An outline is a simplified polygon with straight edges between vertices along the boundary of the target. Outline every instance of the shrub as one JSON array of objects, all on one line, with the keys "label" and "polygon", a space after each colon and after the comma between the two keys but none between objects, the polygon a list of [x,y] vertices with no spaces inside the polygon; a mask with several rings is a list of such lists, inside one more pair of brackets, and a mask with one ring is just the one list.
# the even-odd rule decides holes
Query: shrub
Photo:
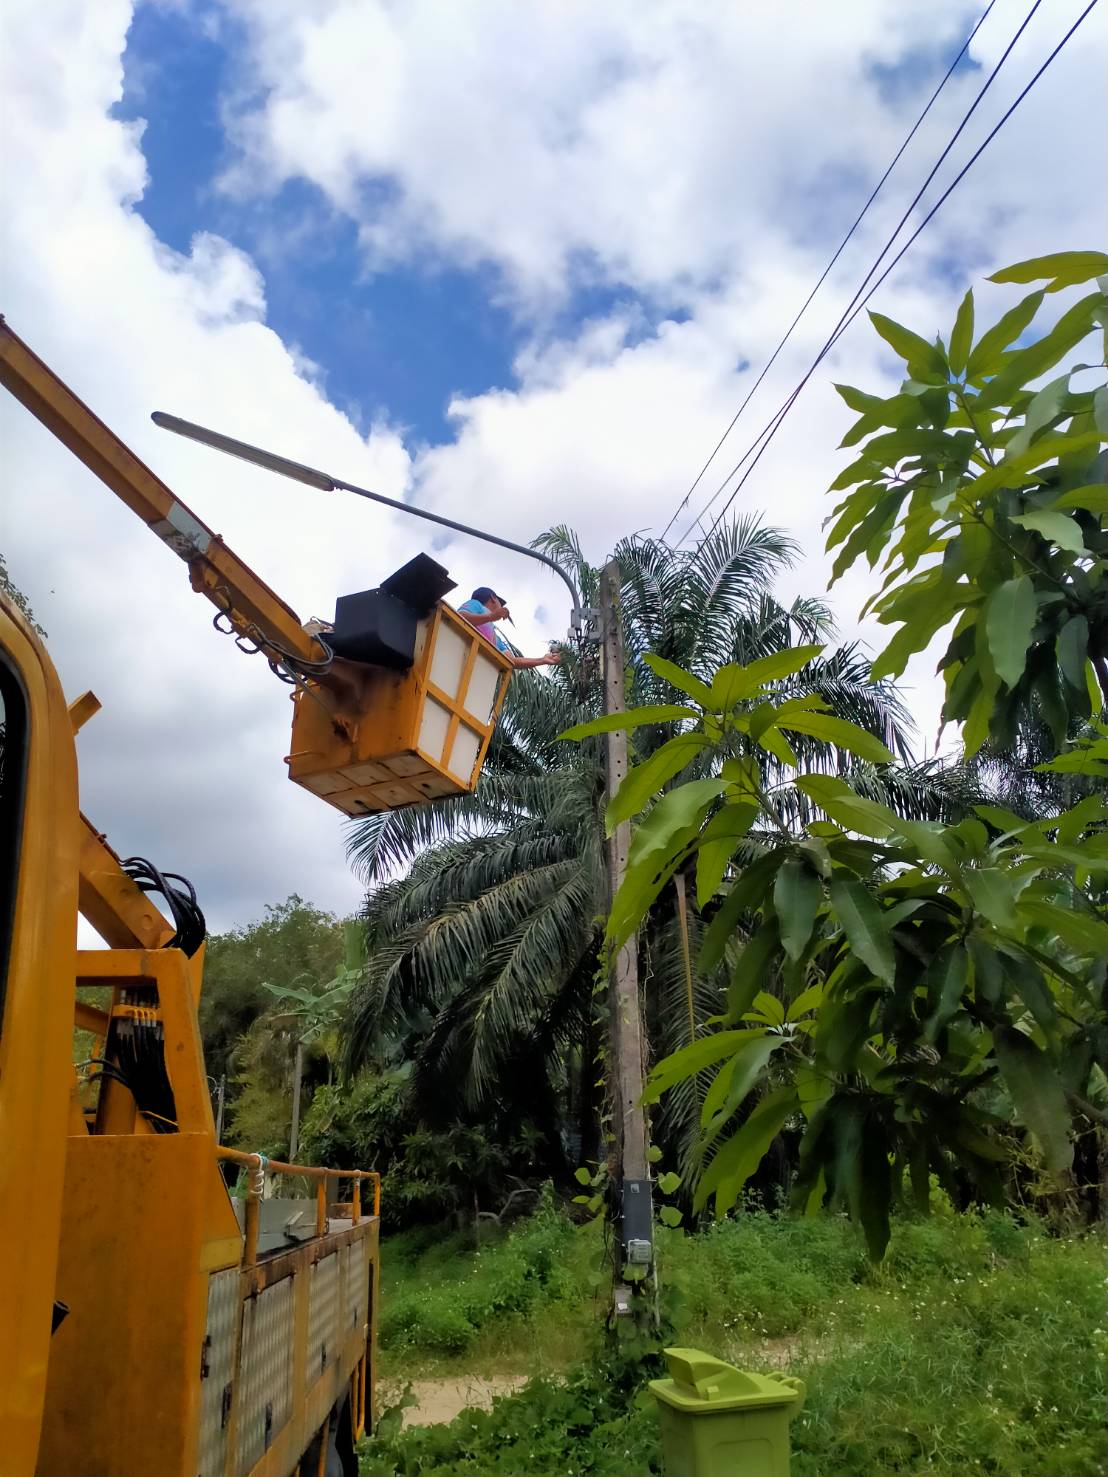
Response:
[{"label": "shrub", "polygon": [[378,1072],[364,1071],[349,1082],[322,1085],[315,1091],[301,1127],[301,1154],[308,1162],[343,1168],[376,1168],[385,1179],[382,1207],[383,1224],[391,1231],[428,1223],[436,1233],[445,1216],[501,1207],[510,1193],[535,1174],[536,1138],[532,1125],[446,1123],[432,1127],[420,1121],[412,1103],[410,1076],[402,1069]]},{"label": "shrub", "polygon": [[692,1237],[674,1233],[661,1240],[662,1281],[671,1321],[685,1333],[714,1340],[734,1338],[734,1332],[774,1337],[793,1332],[810,1323],[817,1312],[832,1305],[868,1268],[859,1238],[844,1219],[829,1216],[807,1219],[783,1217],[759,1210],[716,1223]]},{"label": "shrub", "polygon": [[[660,1239],[673,1342],[699,1344],[754,1367],[764,1361],[756,1337],[775,1329],[798,1333],[787,1366],[807,1382],[807,1400],[793,1427],[793,1477],[1101,1477],[1108,1467],[1108,1301],[1104,1242],[1093,1238],[1062,1240],[1004,1214],[960,1215],[895,1223],[887,1264],[876,1272],[868,1265],[857,1234],[839,1218],[801,1220],[756,1211],[690,1236],[665,1231]],[[640,1363],[581,1356],[565,1379],[539,1378],[485,1412],[468,1410],[449,1426],[383,1431],[362,1457],[364,1477],[460,1477],[494,1472],[519,1477],[634,1477],[661,1472],[656,1415],[645,1382],[661,1365],[656,1352]],[[466,1278],[418,1297],[428,1311],[388,1314],[408,1326],[401,1340],[433,1339],[440,1309],[462,1310],[475,1328],[482,1317],[518,1319],[537,1342],[548,1329],[553,1301],[587,1284],[587,1258],[599,1248],[577,1238],[549,1207],[498,1246],[474,1258]],[[595,1327],[595,1310],[579,1312],[580,1325]]]},{"label": "shrub", "polygon": [[485,1477],[488,1473],[509,1477],[649,1477],[662,1471],[651,1396],[641,1388],[645,1367],[611,1358],[588,1363],[565,1379],[534,1378],[520,1394],[496,1400],[491,1411],[466,1410],[450,1425],[416,1428],[397,1436],[394,1418],[383,1437],[368,1445],[362,1457],[361,1477],[406,1477],[433,1473],[437,1477]]},{"label": "shrub", "polygon": [[[462,1274],[458,1275],[461,1235],[444,1238],[444,1245],[420,1259],[410,1254],[411,1241],[400,1253],[402,1264],[407,1250],[408,1262],[387,1275],[398,1291],[391,1298],[386,1290],[380,1324],[381,1345],[385,1351],[454,1355],[466,1350],[496,1322],[535,1313],[539,1307],[580,1298],[585,1290],[580,1241],[593,1230],[578,1231],[554,1206],[548,1196],[535,1214],[499,1240],[490,1243],[460,1262]],[[444,1267],[444,1252],[452,1250],[455,1267],[453,1277]],[[385,1243],[383,1262],[387,1267],[395,1237]]]},{"label": "shrub", "polygon": [[1108,1463],[1108,1382],[1105,1378],[1105,1263],[1103,1246],[1094,1241],[1064,1243],[1040,1238],[1011,1265],[963,1264],[951,1279],[918,1280],[906,1298],[868,1329],[862,1342],[800,1372],[810,1381],[809,1401],[794,1430],[794,1477],[890,1477],[923,1471],[949,1477],[980,1473],[1006,1477],[1099,1477]]}]

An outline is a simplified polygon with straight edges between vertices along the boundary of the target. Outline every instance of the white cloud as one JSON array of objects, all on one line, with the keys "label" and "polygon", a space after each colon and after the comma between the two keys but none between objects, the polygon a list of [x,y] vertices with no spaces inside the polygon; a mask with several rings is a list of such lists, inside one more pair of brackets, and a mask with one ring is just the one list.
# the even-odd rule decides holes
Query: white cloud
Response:
[{"label": "white cloud", "polygon": [[[370,585],[407,557],[392,521],[366,503],[311,492],[167,436],[148,422],[151,409],[167,409],[320,462],[338,461],[351,477],[397,496],[407,481],[408,457],[396,436],[381,430],[364,441],[305,374],[304,367],[264,323],[264,284],[250,259],[228,241],[200,234],[185,257],[160,244],[131,207],[146,180],[138,129],[108,118],[121,91],[120,59],[131,6],[68,4],[8,6],[7,134],[19,144],[9,152],[6,188],[5,305],[10,326],[303,616],[330,614],[335,591]],[[9,566],[49,633],[51,651],[70,697],[91,686],[105,707],[80,735],[82,804],[123,853],[141,853],[196,880],[216,927],[245,918],[292,890],[337,909],[355,907],[359,892],[345,865],[339,817],[285,779],[289,716],[287,696],[260,659],[249,660],[210,629],[211,609],[191,592],[184,566],[6,394],[2,408],[7,490],[0,524]]]},{"label": "white cloud", "polygon": [[[971,18],[963,0],[805,7],[489,1],[477,7],[359,1],[225,0],[225,13],[246,22],[249,52],[236,58],[242,91],[226,101],[240,155],[224,186],[255,196],[293,176],[313,181],[357,223],[372,261],[493,263],[533,337],[516,361],[516,385],[454,401],[451,441],[414,454],[385,426],[364,439],[327,398],[328,377],[265,325],[265,282],[238,242],[200,234],[184,256],[159,243],[134,209],[146,182],[141,128],[114,120],[129,3],[8,0],[7,137],[5,308],[12,326],[303,615],[328,615],[334,591],[369,585],[412,552],[413,526],[366,504],[297,488],[154,431],[147,412],[162,407],[328,468],[395,497],[413,489],[420,502],[526,542],[555,521],[575,524],[595,560],[623,533],[664,524],[895,145]],[[85,808],[119,845],[195,876],[217,924],[243,919],[292,889],[337,908],[356,900],[331,812],[284,780],[287,706],[266,668],[217,639],[178,562],[6,396],[2,414],[10,488],[0,524],[11,571],[34,601],[70,694],[91,685],[106,707],[80,738]],[[948,325],[965,277],[1030,254],[1103,240],[1103,17],[1096,13],[880,295],[881,309],[928,332]],[[736,505],[795,532],[809,554],[785,592],[821,593],[827,578],[819,528],[845,419],[830,380],[878,386],[897,377],[880,343],[859,323],[820,370]],[[803,369],[981,77],[963,76],[905,161],[903,170],[691,501],[697,509]],[[426,534],[465,589],[486,581],[512,595],[521,640],[534,650],[566,625],[561,587],[513,555]],[[1080,8],[1076,0],[1044,5],[950,165],[961,162]],[[634,305],[557,336],[548,310],[589,277],[684,312],[651,333]],[[973,48],[991,66],[1023,10],[999,3]],[[863,565],[837,587],[835,601],[848,631],[871,581]],[[902,67],[923,48],[929,63],[883,101],[872,66]],[[921,667],[919,700],[925,733],[933,730],[936,685]]]},{"label": "white cloud", "polygon": [[[598,275],[662,290],[728,273],[754,222],[764,226],[789,179],[810,189],[828,162],[827,133],[813,145],[804,101],[817,93],[846,123],[833,134],[836,161],[856,167],[879,141],[882,112],[871,91],[854,92],[866,48],[885,31],[876,3],[859,3],[848,27],[832,7],[809,7],[804,26],[789,25],[778,8],[654,3],[489,3],[476,7],[443,7],[428,0],[399,7],[355,0],[308,8],[288,0],[230,0],[250,28],[261,108],[248,104],[237,116],[246,165],[227,179],[231,189],[250,189],[297,175],[313,180],[361,222],[366,250],[383,262],[427,246],[459,256],[500,262],[520,290],[558,290],[574,258],[584,254]],[[951,4],[928,23],[930,34],[943,33],[963,6]]]},{"label": "white cloud", "polygon": [[[255,193],[294,177],[312,181],[357,222],[373,259],[439,254],[494,263],[536,336],[515,363],[519,385],[454,402],[455,439],[418,456],[417,496],[460,516],[494,516],[522,538],[555,521],[576,523],[595,557],[628,529],[663,525],[947,63],[980,11],[967,3],[782,7],[653,3],[487,3],[466,8],[344,0],[309,8],[288,0],[223,0],[249,31],[248,83],[231,117],[241,156],[225,187]],[[1085,245],[1103,237],[1104,107],[1100,65],[1107,22],[1095,13],[881,291],[877,306],[930,332],[947,327],[969,275],[1036,252]],[[1013,1],[995,6],[971,47],[977,66],[953,80],[803,325],[692,500],[699,507],[800,375],[1026,12]],[[852,329],[809,387],[735,506],[761,508],[799,533],[812,558],[795,583],[810,592],[824,577],[818,528],[845,418],[830,380],[890,381],[896,369],[861,322]],[[1038,11],[924,200],[931,204],[1080,11],[1079,0],[1064,0]],[[589,277],[682,306],[689,316],[636,343],[624,335],[641,327],[622,309],[569,339],[548,337],[546,308]],[[855,571],[836,599],[847,621],[862,601],[863,577]],[[878,87],[876,69],[903,74],[899,86]]]},{"label": "white cloud", "polygon": [[[525,300],[564,290],[568,277],[588,274],[681,299],[699,287],[732,279],[802,239],[823,244],[849,220],[850,203],[880,173],[942,65],[964,37],[980,7],[958,0],[896,5],[857,0],[848,6],[674,5],[668,0],[532,0],[488,0],[479,6],[443,6],[432,1],[339,0],[309,7],[292,0],[223,0],[250,31],[248,81],[232,114],[243,154],[224,182],[231,191],[253,192],[295,177],[312,180],[359,223],[370,259],[383,263],[429,249],[460,259],[492,261]],[[995,97],[1010,96],[1008,78],[1025,78],[1079,8],[1065,0],[1044,8],[1021,41]],[[974,59],[991,65],[1023,14],[1022,5],[998,5],[973,44]],[[1075,115],[1074,68],[1096,89],[1094,19],[1066,63],[1071,89],[1056,89],[1052,106]],[[967,107],[981,77],[962,72],[936,109],[932,140]],[[883,97],[873,69],[900,67],[926,57],[913,82]],[[907,157],[907,177],[921,178],[934,145],[917,141]],[[998,116],[991,98],[979,116]]]}]

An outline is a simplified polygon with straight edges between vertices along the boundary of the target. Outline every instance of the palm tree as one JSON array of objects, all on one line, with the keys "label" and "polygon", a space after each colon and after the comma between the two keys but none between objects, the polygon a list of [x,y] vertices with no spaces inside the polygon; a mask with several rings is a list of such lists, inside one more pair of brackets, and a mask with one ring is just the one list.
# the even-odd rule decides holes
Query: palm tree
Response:
[{"label": "palm tree", "polygon": [[[476,793],[353,823],[349,851],[370,887],[366,908],[370,963],[351,1015],[347,1062],[353,1069],[370,1059],[380,1032],[410,1031],[415,1099],[444,1113],[474,1113],[492,1101],[539,1124],[553,1140],[571,1120],[571,1151],[579,1164],[595,1147],[598,1119],[597,1054],[601,1041],[595,1006],[606,899],[603,854],[604,776],[600,741],[557,742],[557,734],[602,711],[602,690],[594,656],[566,650],[563,664],[546,678],[525,671],[514,676]],[[834,635],[830,612],[819,600],[803,599],[786,608],[772,598],[772,583],[798,553],[788,536],[746,518],[722,528],[690,552],[638,535],[618,545],[622,617],[629,660],[628,705],[672,701],[679,695],[643,661],[652,652],[706,678],[728,661],[746,662],[786,646],[824,643]],[[721,981],[690,970],[701,922],[675,891],[658,903],[641,938],[648,1033],[659,1054],[682,1045],[721,1004]],[[893,687],[868,682],[868,659],[853,645],[816,659],[781,686],[781,697],[816,691],[834,711],[876,733],[909,765],[908,714]],[[899,790],[918,814],[948,809],[949,795],[931,771],[919,768],[867,779],[884,800]],[[585,562],[573,534],[559,527],[536,543],[576,574],[586,601],[595,602],[599,573]],[[806,765],[846,770],[854,761],[825,744],[809,739],[797,746]],[[634,757],[643,758],[675,732],[672,723],[634,731]],[[655,1125],[680,1136],[680,1123]]]},{"label": "palm tree", "polygon": [[[1090,721],[1072,723],[1061,745],[1038,702],[1016,706],[1011,715],[1011,724],[1003,742],[987,741],[969,763],[967,769],[993,804],[1030,819],[1038,819],[1067,810],[1087,796],[1097,793],[1102,783],[1097,777],[1079,772],[1039,772],[1037,767],[1056,757],[1060,750],[1096,736]],[[1108,721],[1108,708],[1093,716],[1101,723]]]}]

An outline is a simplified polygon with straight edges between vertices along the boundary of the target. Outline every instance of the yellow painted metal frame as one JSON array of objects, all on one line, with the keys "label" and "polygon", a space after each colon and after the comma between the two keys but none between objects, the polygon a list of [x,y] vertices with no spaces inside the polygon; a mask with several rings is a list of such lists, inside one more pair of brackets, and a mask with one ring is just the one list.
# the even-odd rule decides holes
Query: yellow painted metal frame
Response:
[{"label": "yellow painted metal frame", "polygon": [[[320,1409],[326,1413],[341,1403],[345,1384],[349,1384],[352,1436],[356,1442],[376,1421],[374,1366],[379,1294],[379,1240],[381,1177],[376,1171],[343,1171],[277,1161],[220,1146],[216,1151],[218,1158],[241,1165],[251,1173],[245,1207],[242,1291],[244,1300],[290,1276],[299,1277],[294,1289],[296,1352],[293,1375],[294,1390],[304,1389],[308,1377],[304,1362],[309,1316],[306,1270],[343,1245],[357,1246],[364,1243],[368,1262],[369,1318],[359,1336],[347,1338],[333,1369],[322,1372],[300,1413],[296,1411],[270,1450],[252,1470],[249,1477],[287,1477],[289,1451],[301,1453],[321,1428]],[[316,1240],[259,1263],[257,1259],[258,1211],[264,1177],[270,1173],[314,1179],[317,1186]],[[327,1192],[331,1181],[351,1180],[353,1188],[349,1229],[332,1221]],[[362,1215],[360,1188],[368,1182],[372,1193],[372,1214]],[[228,1452],[233,1451],[238,1410],[232,1405]]]},{"label": "yellow painted metal frame", "polygon": [[[179,1131],[207,1133],[214,1143],[215,1128],[196,1020],[190,960],[178,949],[149,950],[107,949],[78,951],[77,987],[112,986],[114,990],[113,1010],[119,1010],[119,995],[125,990],[146,989],[165,1032],[167,1066],[175,1098]],[[129,1092],[117,1083],[106,1080],[100,1094],[98,1132],[129,1133],[145,1131]]]},{"label": "yellow painted metal frame", "polygon": [[[155,533],[189,563],[193,586],[224,611],[241,634],[255,626],[301,660],[321,660],[324,654],[318,642],[304,631],[296,614],[184,504],[0,319],[0,383],[51,431]],[[191,529],[209,542],[203,553],[188,544],[181,529]]]},{"label": "yellow painted metal frame", "polygon": [[57,1282],[58,1294],[72,1309],[53,1338],[37,1477],[138,1477],[145,1472],[195,1477],[199,1432],[201,1346],[205,1335],[208,1273],[237,1259],[241,1240],[234,1213],[213,1162],[211,1137],[204,1133],[74,1135],[69,1139],[65,1178],[68,1212],[63,1223]]},{"label": "yellow painted metal frame", "polygon": [[[436,758],[419,752],[415,742],[435,635],[443,623],[452,624],[471,645],[465,679],[467,685],[481,637],[449,607],[438,604],[424,660],[419,671],[397,675],[336,658],[326,670],[297,684],[289,759],[289,777],[350,816],[473,790],[502,701],[512,663],[485,642],[486,651],[504,673],[489,723],[479,725],[463,713],[454,699],[434,688],[435,696],[451,710],[450,746],[461,722],[479,736],[479,752],[465,784]],[[324,647],[301,624],[297,615],[118,438],[0,318],[0,382],[134,512],[159,538],[188,564],[191,586],[215,605],[233,634],[273,658],[312,665],[325,659]],[[338,773],[346,765],[402,755],[418,755],[425,767],[425,777],[386,775],[375,785],[356,787]],[[326,776],[338,776],[332,790],[326,789]]]},{"label": "yellow painted metal frame", "polygon": [[110,947],[156,949],[168,943],[174,932],[173,925],[162,915],[148,895],[142,891],[122,867],[120,861],[102,833],[98,833],[83,813],[80,818],[79,910]]},{"label": "yellow painted metal frame", "polygon": [[329,1202],[327,1192],[331,1181],[351,1180],[353,1192],[351,1219],[355,1225],[363,1220],[360,1190],[362,1182],[368,1181],[372,1189],[373,1217],[380,1218],[381,1176],[377,1171],[339,1170],[324,1166],[310,1166],[273,1160],[259,1154],[217,1146],[216,1157],[222,1161],[235,1163],[251,1171],[252,1176],[246,1200],[243,1266],[253,1266],[257,1259],[257,1212],[262,1190],[257,1180],[270,1173],[313,1179],[317,1186],[317,1211],[316,1236],[324,1236],[327,1230]]},{"label": "yellow painted metal frame", "polygon": [[[17,611],[0,599],[0,646],[22,686],[27,708],[27,749],[14,926],[0,1041],[0,1242],[4,1247],[4,1336],[0,1341],[0,1424],[6,1477],[195,1477],[199,1438],[200,1362],[206,1327],[209,1276],[220,1269],[239,1268],[239,1322],[248,1300],[285,1275],[295,1278],[298,1379],[290,1418],[250,1477],[290,1477],[311,1441],[349,1395],[352,1427],[359,1433],[372,1418],[381,1181],[371,1171],[348,1176],[313,1167],[270,1166],[317,1179],[323,1203],[317,1238],[261,1262],[248,1252],[218,1165],[218,1152],[196,1019],[202,951],[191,960],[168,944],[174,928],[128,876],[106,841],[78,811],[74,733],[96,704],[81,698],[69,711],[49,656]],[[125,994],[161,1020],[179,1132],[156,1135],[122,1085],[106,1081],[91,1133],[80,1111],[70,1049],[75,1024],[104,1036]],[[367,1323],[350,1329],[334,1361],[313,1382],[306,1379],[308,1268],[347,1244],[366,1255],[369,1294]],[[330,1183],[346,1176],[357,1185],[350,1220],[336,1221],[326,1200]],[[75,919],[80,910],[113,947],[77,951]],[[110,1011],[75,999],[81,986],[111,987]],[[51,1338],[51,1311],[57,1297],[70,1311]],[[372,1186],[373,1215],[362,1215],[361,1188]]]},{"label": "yellow painted metal frame", "polygon": [[[319,1182],[317,1237],[282,1254],[256,1261],[256,1228],[249,1254],[219,1168],[196,1015],[204,959],[168,947],[175,929],[122,868],[119,859],[78,808],[75,733],[100,707],[90,692],[68,708],[53,664],[26,619],[0,597],[0,647],[21,684],[29,719],[12,942],[0,1028],[0,1245],[4,1246],[4,1334],[0,1341],[0,1461],[10,1477],[195,1477],[199,1438],[200,1367],[211,1273],[239,1269],[238,1329],[248,1301],[284,1275],[295,1279],[297,1385],[291,1417],[249,1477],[287,1477],[348,1395],[356,1433],[372,1422],[380,1182],[370,1171],[356,1175],[350,1222],[335,1222],[327,1197],[332,1171],[307,1170]],[[236,632],[284,661],[317,663],[325,652],[292,611],[115,436],[0,319],[0,381],[188,565],[192,586],[211,600]],[[113,1015],[133,1010],[160,1021],[176,1113],[175,1133],[155,1133],[122,1083],[105,1080],[90,1132],[70,1051],[75,1024],[106,1037]],[[339,1358],[310,1384],[306,1378],[308,1268],[341,1247],[355,1247],[367,1257],[369,1311],[365,1327],[350,1329]],[[373,672],[339,660],[301,692],[334,739],[375,721]],[[76,952],[77,912],[88,918],[109,948]],[[107,1011],[75,998],[77,986],[110,985],[113,1003]],[[51,1312],[56,1298],[70,1307],[52,1338]],[[374,1213],[362,1215],[361,1186],[373,1183]],[[241,1383],[235,1366],[231,1420]]]},{"label": "yellow painted metal frame", "polygon": [[[201,1352],[206,1328],[208,1276],[219,1270],[238,1266],[240,1277],[225,1474],[234,1475],[243,1318],[248,1301],[287,1276],[295,1279],[292,1413],[249,1477],[287,1477],[334,1407],[352,1390],[351,1421],[355,1431],[372,1417],[379,1244],[380,1177],[373,1171],[342,1171],[276,1162],[217,1146],[198,1034],[190,962],[176,948],[79,950],[75,978],[79,986],[112,986],[114,1001],[146,991],[162,1022],[180,1132],[158,1136],[143,1121],[125,1087],[107,1081],[101,1094],[95,1131],[71,1133],[65,1172],[66,1193],[82,1211],[64,1219],[56,1292],[73,1310],[54,1338],[37,1477],[69,1477],[83,1469],[100,1477],[194,1477],[198,1455]],[[345,1245],[357,1246],[366,1257],[370,1316],[344,1339],[336,1359],[311,1382],[306,1368],[309,1268]],[[256,1258],[260,1180],[270,1173],[308,1176],[318,1185],[316,1239],[261,1261]],[[252,1171],[245,1206],[245,1237],[241,1232],[217,1166],[219,1160],[236,1161]],[[345,1178],[356,1185],[350,1222],[330,1218],[329,1185]],[[371,1186],[373,1214],[361,1215],[361,1185]],[[90,1398],[89,1367],[97,1367],[95,1398]],[[159,932],[158,924],[145,920],[144,932]],[[105,1012],[92,1012],[92,1019],[103,1025]]]},{"label": "yellow painted metal frame", "polygon": [[[243,1240],[213,1160],[211,1139],[205,1134],[89,1136],[71,1139],[66,1188],[88,1211],[73,1219],[59,1265],[58,1291],[75,1309],[55,1336],[38,1477],[195,1477],[198,1459],[201,1357],[205,1334],[208,1274],[228,1265],[241,1267],[225,1466],[226,1477],[234,1477],[240,1391],[241,1328],[248,1301],[286,1278],[293,1278],[293,1398],[289,1418],[250,1473],[250,1477],[288,1477],[330,1412],[344,1401],[353,1381],[364,1381],[374,1345],[378,1288],[379,1219],[365,1216],[357,1224],[329,1222],[324,1235],[250,1265],[238,1260]],[[348,1245],[357,1248],[367,1261],[368,1322],[349,1331],[333,1360],[313,1381],[307,1368],[309,1268]],[[357,1424],[359,1404],[352,1402],[351,1419]]]},{"label": "yellow painted metal frame", "polygon": [[3,1248],[3,1335],[0,1339],[0,1460],[11,1477],[31,1477],[38,1447],[48,1360],[62,1209],[71,1063],[78,859],[77,769],[74,743],[62,688],[44,647],[15,607],[0,597],[0,642],[22,687],[27,710],[27,748],[13,936],[0,1034],[0,1244]]},{"label": "yellow painted metal frame", "polygon": [[[430,629],[426,655],[419,665],[417,679],[420,695],[417,711],[421,713],[428,694],[434,698],[451,713],[443,752],[451,755],[459,727],[466,727],[479,736],[480,745],[470,776],[462,788],[471,790],[475,784],[505,696],[512,666],[508,657],[493,646],[449,606],[440,605]],[[456,697],[432,683],[431,676],[437,644],[444,625],[451,627],[466,640],[468,647]],[[487,723],[479,723],[464,707],[479,651],[501,668],[501,676],[492,708]],[[420,748],[417,743],[415,752],[436,770],[458,783],[456,774]]]}]

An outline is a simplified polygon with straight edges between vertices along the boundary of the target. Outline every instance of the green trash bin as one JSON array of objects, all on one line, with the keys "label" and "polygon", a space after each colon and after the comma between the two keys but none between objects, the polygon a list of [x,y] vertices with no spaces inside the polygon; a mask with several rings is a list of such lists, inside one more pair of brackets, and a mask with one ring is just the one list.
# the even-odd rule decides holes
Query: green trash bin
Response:
[{"label": "green trash bin", "polygon": [[671,1348],[664,1351],[671,1377],[649,1382],[659,1405],[665,1477],[788,1477],[790,1464],[789,1424],[804,1402],[804,1384],[792,1377],[744,1372],[706,1353],[690,1348]]}]

